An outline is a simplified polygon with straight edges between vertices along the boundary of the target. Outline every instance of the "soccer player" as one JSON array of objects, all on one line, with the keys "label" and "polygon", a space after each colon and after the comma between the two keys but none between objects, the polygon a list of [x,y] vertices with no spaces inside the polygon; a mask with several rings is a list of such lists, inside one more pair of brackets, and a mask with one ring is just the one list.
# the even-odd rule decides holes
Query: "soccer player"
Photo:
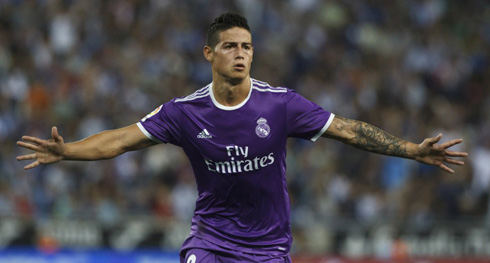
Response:
[{"label": "soccer player", "polygon": [[336,139],[364,150],[381,154],[413,159],[425,164],[434,165],[449,173],[455,172],[445,164],[463,165],[464,163],[451,157],[466,157],[467,153],[447,150],[452,146],[461,143],[461,139],[453,140],[440,144],[441,134],[417,144],[397,138],[367,123],[334,115],[289,89],[281,87],[273,87],[264,82],[251,78],[249,74],[254,51],[250,29],[245,18],[235,13],[225,13],[218,17],[209,27],[203,54],[212,66],[212,83],[185,97],[176,98],[162,105],[135,124],[119,129],[102,132],[77,142],[65,143],[56,127],[52,128],[50,141],[24,135],[18,145],[35,152],[17,157],[18,160],[35,160],[24,167],[26,169],[63,160],[96,160],[112,158],[126,152],[140,149],[160,143],[170,143],[182,147],[190,161],[196,178],[198,193],[190,235],[181,248],[181,262],[291,262],[289,252],[291,247],[290,210],[286,179],[286,141],[289,136],[315,141],[321,137]]}]

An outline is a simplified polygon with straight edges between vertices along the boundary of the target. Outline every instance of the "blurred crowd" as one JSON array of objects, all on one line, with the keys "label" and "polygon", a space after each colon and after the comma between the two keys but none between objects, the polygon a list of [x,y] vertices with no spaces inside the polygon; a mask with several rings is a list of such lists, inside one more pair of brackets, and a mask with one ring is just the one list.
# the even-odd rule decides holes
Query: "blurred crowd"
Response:
[{"label": "blurred crowd", "polygon": [[124,216],[154,216],[168,219],[189,220],[192,215],[196,193],[192,170],[183,152],[173,145],[158,145],[141,151],[127,153],[114,159],[95,162],[64,162],[23,171],[24,162],[17,162],[14,157],[29,152],[14,143],[24,135],[50,138],[51,127],[56,126],[66,142],[76,141],[95,133],[136,123],[155,108],[174,97],[186,95],[211,82],[211,69],[202,54],[207,27],[217,15],[229,10],[241,13],[248,18],[252,29],[255,54],[251,76],[275,86],[288,86],[337,115],[369,122],[399,137],[419,143],[425,138],[443,133],[443,141],[462,137],[465,142],[454,149],[470,152],[465,166],[455,168],[455,175],[409,160],[370,154],[335,141],[322,139],[315,143],[293,139],[288,143],[288,178],[292,209],[292,226],[297,232],[312,225],[348,218],[364,224],[390,219],[426,227],[439,220],[484,220],[488,210],[490,178],[490,88],[490,5],[485,0],[382,0],[366,1],[344,0],[270,0],[205,1],[201,0],[83,0],[2,0],[0,8],[0,216],[17,216],[35,220],[47,218],[96,218],[106,224],[117,223]]}]

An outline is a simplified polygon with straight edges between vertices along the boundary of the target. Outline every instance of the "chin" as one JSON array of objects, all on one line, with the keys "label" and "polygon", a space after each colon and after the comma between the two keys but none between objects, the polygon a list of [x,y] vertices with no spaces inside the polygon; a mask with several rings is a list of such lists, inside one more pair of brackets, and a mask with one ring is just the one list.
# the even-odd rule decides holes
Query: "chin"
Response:
[{"label": "chin", "polygon": [[241,71],[242,72],[238,71],[233,71],[235,72],[231,72],[231,74],[227,75],[230,77],[228,78],[235,79],[233,78],[239,79],[243,79],[247,78],[249,74],[247,73],[249,72]]}]

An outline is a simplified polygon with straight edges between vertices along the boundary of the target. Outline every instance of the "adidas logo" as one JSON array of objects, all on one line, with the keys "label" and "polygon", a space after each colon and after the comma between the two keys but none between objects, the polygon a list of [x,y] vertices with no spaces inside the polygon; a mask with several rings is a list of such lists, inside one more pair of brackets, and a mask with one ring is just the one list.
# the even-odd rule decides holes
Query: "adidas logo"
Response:
[{"label": "adidas logo", "polygon": [[197,136],[197,138],[204,139],[208,139],[212,138],[212,137],[207,130],[208,129],[205,129],[201,131]]}]

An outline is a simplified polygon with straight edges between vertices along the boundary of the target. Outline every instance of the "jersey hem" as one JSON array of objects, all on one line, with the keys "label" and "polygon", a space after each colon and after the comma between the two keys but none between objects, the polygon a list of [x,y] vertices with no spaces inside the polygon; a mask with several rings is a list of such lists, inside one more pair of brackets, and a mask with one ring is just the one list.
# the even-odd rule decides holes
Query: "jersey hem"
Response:
[{"label": "jersey hem", "polygon": [[313,143],[314,142],[324,134],[327,129],[328,129],[332,122],[335,116],[335,114],[331,113],[329,118],[324,126],[315,136],[310,139]]},{"label": "jersey hem", "polygon": [[[189,237],[185,241],[181,247],[180,252],[183,252],[193,248],[197,248],[224,252],[239,251],[242,253],[251,255],[274,256],[274,257],[281,256],[286,256],[290,254],[290,249],[286,248],[285,250],[279,249],[270,248],[266,250],[259,250],[245,247],[241,246],[229,246],[222,244],[218,244],[218,243],[203,236],[199,235],[195,233],[191,233]],[[262,248],[264,246],[259,246]]]},{"label": "jersey hem", "polygon": [[158,143],[164,143],[164,142],[155,137],[148,132],[141,123],[142,122],[138,122],[137,125],[138,127],[145,136],[150,139]]}]

